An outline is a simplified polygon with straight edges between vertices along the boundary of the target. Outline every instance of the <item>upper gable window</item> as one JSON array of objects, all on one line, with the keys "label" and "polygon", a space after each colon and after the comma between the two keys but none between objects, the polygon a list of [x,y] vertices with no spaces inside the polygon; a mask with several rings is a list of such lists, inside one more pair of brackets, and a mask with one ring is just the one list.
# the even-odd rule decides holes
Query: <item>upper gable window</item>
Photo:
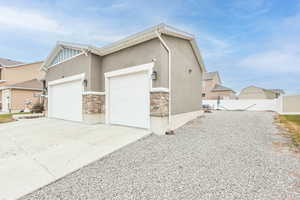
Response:
[{"label": "upper gable window", "polygon": [[72,49],[68,48],[63,48],[56,56],[51,63],[51,65],[54,65],[63,61],[69,58],[79,54],[82,52],[79,50]]}]

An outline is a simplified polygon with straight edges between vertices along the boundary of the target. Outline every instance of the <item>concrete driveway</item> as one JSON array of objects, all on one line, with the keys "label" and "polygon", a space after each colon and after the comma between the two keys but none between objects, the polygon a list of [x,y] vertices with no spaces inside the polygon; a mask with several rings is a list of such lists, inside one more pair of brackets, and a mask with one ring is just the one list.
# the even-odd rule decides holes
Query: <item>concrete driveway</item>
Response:
[{"label": "concrete driveway", "polygon": [[281,132],[273,123],[274,114],[270,112],[229,112],[217,111],[200,118],[196,119],[175,131],[175,135],[163,136],[152,135],[111,154],[107,157],[97,161],[49,185],[22,198],[22,200],[44,200],[97,199],[131,200],[135,199],[142,200],[154,199],[159,200],[271,200],[300,200],[300,157],[282,144],[288,142],[288,138],[282,137]]},{"label": "concrete driveway", "polygon": [[49,119],[40,119],[24,120],[0,125],[0,186],[1,190],[0,195],[0,199],[14,199],[22,196],[56,180],[116,150],[151,133],[144,130],[118,126],[96,125],[88,125],[59,120]]}]

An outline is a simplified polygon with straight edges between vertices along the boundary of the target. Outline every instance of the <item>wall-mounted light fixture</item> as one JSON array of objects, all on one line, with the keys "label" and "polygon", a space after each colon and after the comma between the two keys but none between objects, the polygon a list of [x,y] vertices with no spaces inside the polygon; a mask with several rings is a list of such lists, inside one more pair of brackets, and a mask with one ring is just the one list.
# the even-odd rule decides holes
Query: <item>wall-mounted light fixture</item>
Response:
[{"label": "wall-mounted light fixture", "polygon": [[87,83],[88,83],[87,79],[84,79],[83,83],[84,87],[87,87]]},{"label": "wall-mounted light fixture", "polygon": [[188,72],[190,75],[192,73],[192,69],[189,69]]},{"label": "wall-mounted light fixture", "polygon": [[157,72],[155,71],[153,71],[151,75],[152,80],[157,80]]}]

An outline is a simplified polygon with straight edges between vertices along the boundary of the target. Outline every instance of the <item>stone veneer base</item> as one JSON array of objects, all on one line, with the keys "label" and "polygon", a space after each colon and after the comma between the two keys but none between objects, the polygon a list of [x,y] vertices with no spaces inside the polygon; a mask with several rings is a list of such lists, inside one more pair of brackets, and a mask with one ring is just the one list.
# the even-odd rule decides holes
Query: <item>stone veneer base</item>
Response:
[{"label": "stone veneer base", "polygon": [[150,116],[157,117],[165,117],[169,115],[169,93],[167,92],[151,92],[150,95]]}]

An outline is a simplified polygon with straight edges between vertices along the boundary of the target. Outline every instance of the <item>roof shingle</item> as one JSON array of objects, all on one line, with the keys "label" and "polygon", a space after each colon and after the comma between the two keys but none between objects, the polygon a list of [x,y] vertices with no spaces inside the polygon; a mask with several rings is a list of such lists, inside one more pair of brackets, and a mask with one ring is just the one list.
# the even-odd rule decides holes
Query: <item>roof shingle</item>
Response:
[{"label": "roof shingle", "polygon": [[34,79],[30,80],[14,84],[5,86],[7,88],[11,88],[28,89],[33,89],[42,90],[43,88],[43,83],[37,79]]},{"label": "roof shingle", "polygon": [[11,66],[20,64],[24,64],[21,62],[12,60],[4,58],[0,58],[0,67]]}]

